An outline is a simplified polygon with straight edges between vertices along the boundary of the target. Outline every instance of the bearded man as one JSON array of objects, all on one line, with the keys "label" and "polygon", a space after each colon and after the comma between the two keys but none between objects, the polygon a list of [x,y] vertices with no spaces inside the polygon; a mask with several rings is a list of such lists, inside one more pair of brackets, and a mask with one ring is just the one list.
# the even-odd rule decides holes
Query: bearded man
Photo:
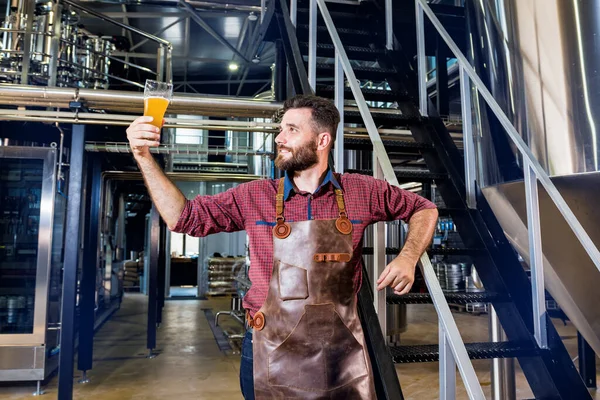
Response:
[{"label": "bearded man", "polygon": [[435,205],[425,198],[365,175],[334,173],[328,166],[328,156],[333,146],[340,118],[338,110],[329,100],[315,96],[298,95],[285,102],[279,133],[276,138],[277,154],[275,165],[286,173],[282,179],[265,179],[242,184],[225,192],[211,196],[199,196],[189,201],[166,176],[150,153],[149,148],[159,144],[160,130],[149,124],[151,117],[139,117],[127,130],[128,139],[153,201],[170,230],[200,237],[214,233],[246,230],[249,237],[250,265],[249,275],[252,285],[243,300],[249,325],[243,342],[240,375],[241,390],[245,399],[376,399],[371,366],[361,324],[357,314],[357,294],[362,281],[361,264],[363,232],[371,224],[381,221],[405,220],[411,228],[401,253],[385,269],[378,280],[378,291],[390,286],[398,296],[407,293],[413,285],[416,263],[431,241],[438,215]]}]

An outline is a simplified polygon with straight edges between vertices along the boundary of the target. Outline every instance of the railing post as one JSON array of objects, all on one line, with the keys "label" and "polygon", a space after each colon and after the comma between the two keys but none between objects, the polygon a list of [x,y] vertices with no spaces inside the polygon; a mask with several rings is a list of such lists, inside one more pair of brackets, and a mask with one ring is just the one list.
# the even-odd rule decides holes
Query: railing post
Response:
[{"label": "railing post", "polygon": [[309,83],[314,92],[316,89],[316,55],[317,33],[317,5],[316,0],[310,0],[309,13],[309,49],[308,54],[308,77]]},{"label": "railing post", "polygon": [[424,13],[419,0],[415,0],[416,17],[417,39],[418,74],[419,100],[420,111],[422,116],[428,116],[428,98],[426,82],[427,78],[425,44],[424,17]]},{"label": "railing post", "polygon": [[290,3],[290,17],[291,21],[294,26],[295,27],[297,23],[297,0],[291,0]]},{"label": "railing post", "polygon": [[439,400],[454,400],[456,393],[456,365],[446,333],[445,329],[441,323],[439,323],[439,383],[440,387]]},{"label": "railing post", "polygon": [[[491,390],[492,400],[516,400],[515,374],[513,358],[495,358],[492,360],[491,373]],[[507,337],[502,327],[495,309],[492,304],[489,304],[489,337],[490,341],[496,343],[506,341]]]},{"label": "railing post", "polygon": [[471,105],[471,86],[470,79],[464,68],[460,66],[460,83],[461,97],[462,117],[463,139],[464,158],[465,178],[466,196],[467,206],[472,209],[476,209],[476,176],[475,153],[474,149],[472,116]]},{"label": "railing post", "polygon": [[547,336],[544,275],[539,208],[539,202],[537,176],[528,160],[524,158],[524,166],[525,188],[527,213],[530,265],[531,276],[534,328],[534,335],[539,347],[543,349],[548,348]]},{"label": "railing post", "polygon": [[[373,239],[373,276],[372,283],[373,287],[374,305],[384,337],[387,338],[387,288],[382,290],[377,289],[377,281],[386,266],[385,237],[385,222],[379,222],[373,225],[374,232]],[[374,178],[379,179],[384,179],[384,174],[377,156],[373,151],[373,170]]]},{"label": "railing post", "polygon": [[157,61],[156,80],[159,81],[164,81],[165,62],[166,54],[165,47],[161,44],[157,50]]},{"label": "railing post", "polygon": [[392,0],[385,0],[385,10],[386,32],[386,48],[389,50],[393,50],[393,21],[392,4]]},{"label": "railing post", "polygon": [[173,79],[172,74],[172,46],[170,45],[166,47],[165,64],[165,82],[170,83],[172,83]]},{"label": "railing post", "polygon": [[334,74],[335,84],[335,104],[340,114],[340,121],[337,129],[334,153],[334,158],[335,168],[337,172],[342,173],[344,172],[344,88],[344,73],[339,54],[336,49],[335,64],[334,68],[335,70]]}]

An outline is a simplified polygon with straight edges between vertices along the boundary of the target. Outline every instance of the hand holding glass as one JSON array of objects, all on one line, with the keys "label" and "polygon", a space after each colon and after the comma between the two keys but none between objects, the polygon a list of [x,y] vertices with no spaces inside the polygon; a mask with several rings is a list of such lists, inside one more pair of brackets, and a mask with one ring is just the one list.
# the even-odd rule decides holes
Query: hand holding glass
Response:
[{"label": "hand holding glass", "polygon": [[162,128],[162,121],[167,108],[172,98],[172,94],[173,88],[172,84],[150,80],[146,80],[144,94],[144,116],[150,116],[154,118],[151,124],[159,128]]}]

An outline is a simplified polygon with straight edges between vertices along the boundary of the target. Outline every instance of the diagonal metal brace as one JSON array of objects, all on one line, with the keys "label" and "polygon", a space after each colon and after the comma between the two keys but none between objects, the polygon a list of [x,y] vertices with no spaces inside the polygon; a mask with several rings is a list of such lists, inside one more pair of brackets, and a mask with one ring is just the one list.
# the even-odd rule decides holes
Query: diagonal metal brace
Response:
[{"label": "diagonal metal brace", "polygon": [[189,12],[191,18],[199,25],[218,41],[229,49],[246,63],[250,63],[250,61],[232,45],[224,38],[209,25],[199,14],[195,8],[191,5],[183,0],[179,0],[179,4]]}]

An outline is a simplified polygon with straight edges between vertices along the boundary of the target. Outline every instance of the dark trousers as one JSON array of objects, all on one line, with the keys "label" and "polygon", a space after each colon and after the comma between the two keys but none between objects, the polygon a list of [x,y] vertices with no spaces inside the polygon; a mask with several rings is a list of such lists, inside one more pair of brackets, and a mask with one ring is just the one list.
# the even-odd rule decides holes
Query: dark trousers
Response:
[{"label": "dark trousers", "polygon": [[245,400],[254,400],[253,364],[252,332],[247,331],[242,343],[242,351],[240,369],[240,385],[242,394]]}]

